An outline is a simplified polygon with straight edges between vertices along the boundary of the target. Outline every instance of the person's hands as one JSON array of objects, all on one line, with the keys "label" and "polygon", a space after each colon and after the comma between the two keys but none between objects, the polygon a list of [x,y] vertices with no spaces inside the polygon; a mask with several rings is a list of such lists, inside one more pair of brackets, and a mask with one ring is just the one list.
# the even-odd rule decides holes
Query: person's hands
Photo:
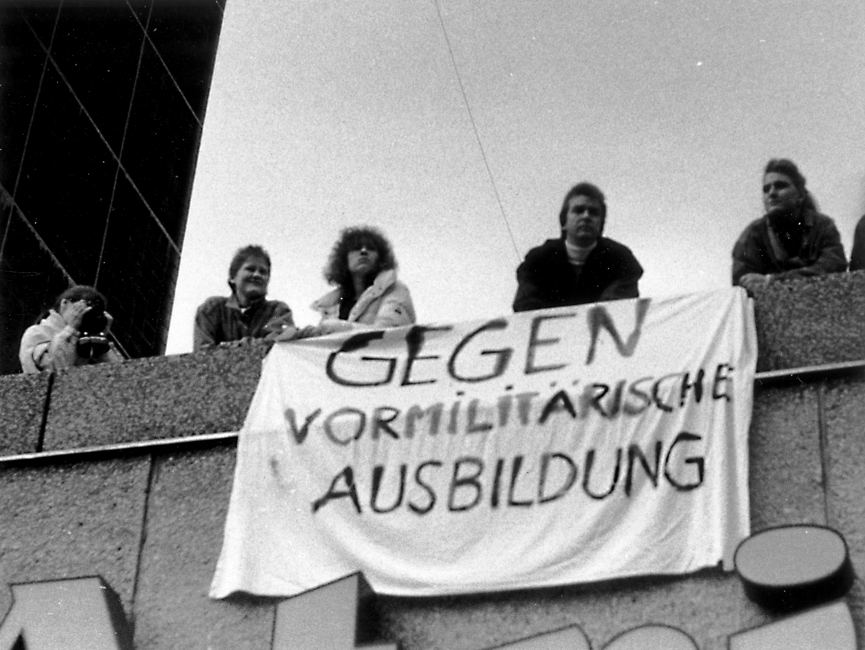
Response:
[{"label": "person's hands", "polygon": [[771,275],[767,274],[766,275],[755,273],[748,273],[741,277],[738,283],[750,293],[757,289],[766,285],[771,281]]},{"label": "person's hands", "polygon": [[317,325],[307,325],[306,327],[296,328],[294,329],[296,330],[292,339],[306,339],[311,338],[314,336],[321,336],[321,328]]},{"label": "person's hands", "polygon": [[251,337],[245,337],[240,339],[229,341],[222,342],[217,345],[220,347],[239,347],[244,346],[251,343],[254,339]]},{"label": "person's hands", "polygon": [[272,342],[282,342],[314,337],[320,336],[324,333],[320,326],[313,325],[309,325],[301,328],[294,326],[288,326],[281,330],[276,332],[272,332],[265,337],[265,340]]},{"label": "person's hands", "polygon": [[84,300],[79,300],[75,301],[64,301],[65,305],[63,304],[62,315],[67,325],[77,330],[80,328],[84,315],[91,310],[91,306]]},{"label": "person's hands", "polygon": [[308,338],[320,336],[322,335],[321,328],[318,326],[313,325],[309,325],[299,329],[295,338],[299,339],[304,338]]},{"label": "person's hands", "polygon": [[265,336],[265,340],[273,342],[290,341],[298,337],[299,330],[297,327],[283,324],[281,329],[274,331],[272,331]]}]

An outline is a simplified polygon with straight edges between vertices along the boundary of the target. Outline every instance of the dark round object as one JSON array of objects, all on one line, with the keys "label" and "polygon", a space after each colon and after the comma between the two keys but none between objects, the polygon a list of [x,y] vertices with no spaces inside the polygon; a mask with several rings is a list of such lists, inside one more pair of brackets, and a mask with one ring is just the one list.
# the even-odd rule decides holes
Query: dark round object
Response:
[{"label": "dark round object", "polygon": [[833,529],[817,525],[792,525],[768,529],[757,533],[740,543],[735,554],[735,567],[742,581],[746,595],[754,602],[774,612],[789,612],[819,605],[842,597],[851,587],[855,577],[846,543],[842,535]]},{"label": "dark round object", "polygon": [[105,337],[98,334],[93,336],[83,336],[79,338],[76,351],[78,356],[85,359],[94,359],[108,352],[110,348],[110,341]]},{"label": "dark round object", "polygon": [[78,329],[82,336],[92,336],[103,335],[108,325],[108,319],[104,312],[104,308],[98,305],[91,305],[91,309],[82,316],[81,323]]}]

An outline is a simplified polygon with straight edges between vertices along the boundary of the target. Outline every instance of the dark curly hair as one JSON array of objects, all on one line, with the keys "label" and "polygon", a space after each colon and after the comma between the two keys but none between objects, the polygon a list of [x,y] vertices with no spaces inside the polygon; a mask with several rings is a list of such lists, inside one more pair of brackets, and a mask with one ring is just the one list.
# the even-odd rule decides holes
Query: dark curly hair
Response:
[{"label": "dark curly hair", "polygon": [[[89,302],[91,306],[100,311],[104,311],[107,306],[107,300],[104,295],[93,287],[88,285],[73,285],[67,289],[57,297],[52,307],[54,311],[59,312],[61,308],[61,301],[66,300],[73,302],[80,300],[85,300]],[[38,324],[51,313],[47,309],[36,319],[35,323]]]},{"label": "dark curly hair", "polygon": [[[600,230],[602,234],[604,228],[607,208],[604,195],[598,187],[591,183],[585,181],[576,184],[567,193],[563,201],[559,216],[560,226],[563,230],[567,219],[568,208],[570,200],[578,196],[585,196],[599,203],[601,210],[601,223]],[[564,229],[560,237],[565,238]]]},{"label": "dark curly hair", "polygon": [[804,206],[813,210],[817,209],[816,201],[809,191],[806,187],[806,179],[793,161],[783,158],[772,158],[766,165],[763,176],[770,173],[775,173],[787,176],[802,197]]},{"label": "dark curly hair", "polygon": [[323,270],[325,280],[330,284],[339,286],[353,293],[353,285],[351,276],[348,269],[348,253],[353,250],[357,250],[362,244],[368,244],[378,252],[377,266],[374,270],[373,277],[382,271],[397,268],[397,263],[390,243],[380,230],[366,225],[344,228],[330,253],[327,264]]},{"label": "dark curly hair", "polygon": [[85,300],[91,303],[92,306],[104,311],[107,305],[107,301],[103,294],[90,285],[75,285],[66,290],[58,296],[53,307],[55,311],[59,311],[62,300],[68,300],[72,302],[80,300]]}]

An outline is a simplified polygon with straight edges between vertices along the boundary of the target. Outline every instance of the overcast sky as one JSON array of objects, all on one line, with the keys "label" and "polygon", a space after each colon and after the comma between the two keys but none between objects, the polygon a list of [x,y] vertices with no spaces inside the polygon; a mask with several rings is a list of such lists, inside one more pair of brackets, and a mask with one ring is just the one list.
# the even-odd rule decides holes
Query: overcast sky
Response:
[{"label": "overcast sky", "polygon": [[564,194],[575,181],[590,180],[605,192],[609,209],[605,234],[629,246],[645,268],[640,294],[655,297],[729,286],[730,250],[741,229],[761,214],[762,168],[770,157],[790,157],[799,165],[822,211],[835,219],[848,253],[856,220],[865,210],[865,4],[860,0],[601,0],[582,2],[563,0],[341,0],[260,0],[227,3],[194,184],[167,348],[169,354],[191,351],[194,309],[210,295],[227,295],[227,267],[236,248],[251,243],[264,245],[274,260],[269,297],[287,301],[299,326],[318,322],[308,305],[329,289],[320,272],[341,227],[362,224],[379,226],[394,244],[401,278],[410,288],[420,322],[445,322],[510,314],[517,264],[530,248],[558,235],[558,212]]}]

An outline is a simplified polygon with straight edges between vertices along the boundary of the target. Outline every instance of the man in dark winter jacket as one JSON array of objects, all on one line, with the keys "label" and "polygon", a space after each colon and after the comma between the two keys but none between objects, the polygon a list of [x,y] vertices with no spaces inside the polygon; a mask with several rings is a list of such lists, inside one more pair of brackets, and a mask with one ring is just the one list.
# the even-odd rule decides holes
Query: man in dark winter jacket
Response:
[{"label": "man in dark winter jacket", "polygon": [[561,238],[548,240],[542,245],[532,249],[517,269],[518,288],[513,304],[514,312],[639,297],[638,281],[644,271],[629,248],[615,241],[602,236],[606,215],[605,197],[599,188],[590,183],[583,182],[574,186],[565,197],[559,217],[562,233]]}]

